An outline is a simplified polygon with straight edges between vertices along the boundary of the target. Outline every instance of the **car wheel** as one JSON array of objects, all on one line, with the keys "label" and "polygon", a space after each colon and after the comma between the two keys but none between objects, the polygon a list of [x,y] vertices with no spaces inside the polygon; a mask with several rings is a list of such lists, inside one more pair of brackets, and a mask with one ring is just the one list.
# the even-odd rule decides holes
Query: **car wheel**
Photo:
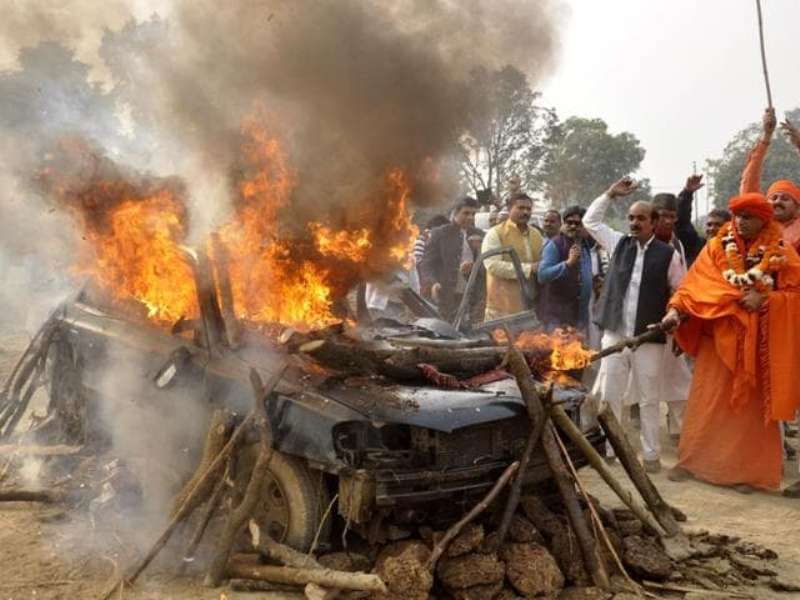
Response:
[{"label": "car wheel", "polygon": [[[274,451],[266,473],[262,495],[254,516],[262,532],[267,533],[275,540],[288,545],[302,552],[308,552],[315,539],[318,535],[317,545],[327,542],[330,534],[332,514],[327,515],[323,524],[323,516],[329,505],[330,498],[321,473],[310,470],[304,460]],[[249,449],[255,458],[257,445]]]}]

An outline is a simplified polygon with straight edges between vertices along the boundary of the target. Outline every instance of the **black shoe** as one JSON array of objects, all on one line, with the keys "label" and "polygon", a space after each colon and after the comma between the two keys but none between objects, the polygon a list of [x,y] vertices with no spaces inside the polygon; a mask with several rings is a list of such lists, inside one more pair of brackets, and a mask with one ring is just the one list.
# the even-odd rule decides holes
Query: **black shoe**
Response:
[{"label": "black shoe", "polygon": [[782,495],[789,498],[800,498],[800,481],[798,481],[788,486],[783,490]]}]

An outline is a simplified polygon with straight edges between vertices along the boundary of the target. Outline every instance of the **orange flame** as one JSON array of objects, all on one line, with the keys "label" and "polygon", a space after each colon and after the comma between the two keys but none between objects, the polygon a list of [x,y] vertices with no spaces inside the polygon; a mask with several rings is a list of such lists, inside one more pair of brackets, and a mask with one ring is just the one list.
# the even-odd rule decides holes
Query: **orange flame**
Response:
[{"label": "orange flame", "polygon": [[[217,232],[225,254],[236,316],[261,325],[283,324],[302,329],[322,327],[341,320],[334,312],[334,305],[356,282],[390,272],[406,264],[417,233],[409,214],[411,188],[403,171],[397,168],[388,170],[382,187],[354,200],[360,220],[337,229],[318,222],[307,223],[299,229],[300,239],[290,239],[280,225],[281,212],[290,207],[298,176],[290,165],[278,140],[257,117],[243,122],[239,180],[235,185],[234,214]],[[170,322],[199,314],[192,271],[180,247],[186,232],[187,215],[182,201],[165,185],[151,193],[137,192],[137,185],[122,179],[110,186],[115,194],[108,194],[109,182],[92,181],[79,197],[69,196],[61,182],[51,183],[51,188],[79,217],[94,255],[81,261],[79,272],[91,276],[116,299],[133,298],[145,305],[152,320]]]},{"label": "orange flame", "polygon": [[[388,271],[401,265],[406,259],[417,233],[408,216],[407,201],[410,189],[401,170],[389,173],[386,204],[387,226],[380,222],[374,227],[364,226],[348,229],[335,229],[314,221],[306,225],[311,240],[282,240],[279,224],[281,210],[289,206],[296,183],[296,174],[290,167],[278,140],[256,119],[245,122],[243,156],[247,176],[239,186],[239,196],[234,219],[222,229],[221,236],[230,256],[229,270],[237,314],[241,317],[262,324],[280,323],[302,329],[324,327],[342,319],[333,313],[334,300],[347,292],[360,277]],[[386,240],[393,245],[373,244],[375,239]]]},{"label": "orange flame", "polygon": [[[83,227],[83,239],[89,243],[81,249],[77,262],[71,270],[75,275],[90,277],[108,297],[111,304],[126,307],[131,298],[146,308],[148,317],[157,322],[172,323],[181,317],[192,318],[198,314],[197,301],[193,272],[180,245],[185,238],[187,220],[185,206],[174,181],[140,182],[136,186],[97,158],[98,168],[110,171],[107,179],[85,183],[51,169],[46,169],[39,175],[42,181]],[[71,138],[63,142],[60,149],[77,155],[76,162],[93,156],[91,149]]]},{"label": "orange flame", "polygon": [[[575,330],[557,328],[549,335],[543,332],[525,331],[519,334],[515,339],[516,346],[523,350],[538,351],[548,356],[548,373],[543,374],[550,379],[563,380],[557,376],[567,371],[578,370],[588,367],[595,352],[584,347],[580,336]],[[495,330],[492,336],[497,343],[506,343],[507,337],[503,330]]]},{"label": "orange flame", "polygon": [[163,191],[143,200],[127,200],[120,204],[110,216],[107,230],[86,233],[97,255],[91,263],[86,260],[77,267],[78,272],[92,276],[105,288],[113,291],[117,298],[133,297],[146,306],[150,317],[156,320],[173,322],[181,317],[191,317],[197,314],[197,298],[191,269],[177,243],[184,235],[183,223],[173,197],[169,192]]},{"label": "orange flame", "polygon": [[330,256],[355,262],[362,262],[366,259],[367,253],[372,246],[369,229],[363,228],[353,231],[341,230],[335,231],[316,222],[309,223],[309,229],[313,235],[316,247],[322,256]]}]

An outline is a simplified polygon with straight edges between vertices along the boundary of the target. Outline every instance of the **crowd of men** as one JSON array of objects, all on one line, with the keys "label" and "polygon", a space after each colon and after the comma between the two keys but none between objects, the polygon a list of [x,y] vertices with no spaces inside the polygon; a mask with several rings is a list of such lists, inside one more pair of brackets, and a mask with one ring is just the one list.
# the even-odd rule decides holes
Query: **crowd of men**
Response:
[{"label": "crowd of men", "polygon": [[[800,407],[800,381],[792,364],[800,349],[800,188],[786,179],[772,183],[764,196],[760,191],[761,168],[777,123],[772,109],[763,118],[763,134],[750,155],[742,177],[740,195],[730,199],[727,208],[708,212],[702,237],[692,224],[693,196],[703,186],[702,175],[691,175],[679,194],[658,193],[649,201],[634,201],[627,209],[628,232],[618,231],[609,224],[608,209],[638,190],[632,178],[622,178],[587,206],[546,211],[539,226],[532,223],[533,200],[517,188],[509,194],[501,210],[491,211],[488,231],[474,226],[479,202],[466,196],[456,203],[448,220],[440,216],[428,223],[414,248],[421,293],[437,305],[442,316],[452,321],[464,299],[469,277],[479,256],[486,257],[473,276],[474,288],[467,298],[469,319],[484,322],[533,308],[543,329],[573,328],[595,347],[607,347],[650,331],[656,336],[637,348],[605,357],[592,381],[594,395],[610,406],[619,419],[638,421],[643,464],[648,473],[661,471],[662,406],[667,407],[665,424],[670,438],[679,448],[679,463],[666,474],[675,482],[695,478],[743,492],[780,488],[784,459],[792,455],[783,438]],[[782,129],[800,152],[800,131],[786,121]],[[800,497],[800,484],[786,487],[785,496]],[[606,460],[615,461],[610,449]]]}]

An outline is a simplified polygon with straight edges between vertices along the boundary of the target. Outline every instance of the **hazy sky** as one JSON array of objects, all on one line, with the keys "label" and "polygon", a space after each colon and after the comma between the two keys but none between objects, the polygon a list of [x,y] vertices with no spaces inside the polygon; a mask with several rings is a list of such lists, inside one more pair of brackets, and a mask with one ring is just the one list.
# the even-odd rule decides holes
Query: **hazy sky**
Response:
[{"label": "hazy sky", "polygon": [[[639,138],[647,152],[639,176],[649,176],[655,190],[678,190],[695,162],[701,170],[707,158],[719,156],[731,135],[749,123],[759,119],[766,103],[758,46],[755,0],[561,0],[566,6],[561,38],[562,50],[552,76],[536,85],[544,92],[544,104],[555,106],[562,119],[572,115],[604,118],[613,132],[630,131]],[[163,0],[110,0],[101,11],[96,0],[38,0],[36,13],[46,16],[56,34],[76,48],[79,57],[94,66],[92,76],[103,81],[104,69],[98,64],[96,52],[104,27],[119,28],[129,12],[143,20],[155,11],[169,18],[170,2]],[[796,42],[796,28],[800,23],[800,0],[763,0],[768,61],[774,100],[780,117],[784,110],[800,106],[800,48]],[[14,39],[23,39],[28,23],[16,22],[12,15],[0,29],[18,34],[0,45],[0,69],[13,65],[19,45]],[[77,12],[83,14],[79,27],[66,25],[73,20],[57,18]]]},{"label": "hazy sky", "polygon": [[[604,118],[614,133],[625,130],[636,134],[647,153],[639,174],[650,177],[655,190],[679,190],[695,161],[701,170],[706,158],[718,157],[733,134],[749,123],[759,119],[767,103],[759,54],[755,0],[565,0],[571,10],[564,26],[561,56],[554,74],[540,86],[544,93],[544,103],[556,107],[562,119],[572,115]],[[800,48],[797,43],[797,27],[800,23],[800,0],[762,0],[768,64],[774,103],[781,119],[784,111],[800,106]]]}]

